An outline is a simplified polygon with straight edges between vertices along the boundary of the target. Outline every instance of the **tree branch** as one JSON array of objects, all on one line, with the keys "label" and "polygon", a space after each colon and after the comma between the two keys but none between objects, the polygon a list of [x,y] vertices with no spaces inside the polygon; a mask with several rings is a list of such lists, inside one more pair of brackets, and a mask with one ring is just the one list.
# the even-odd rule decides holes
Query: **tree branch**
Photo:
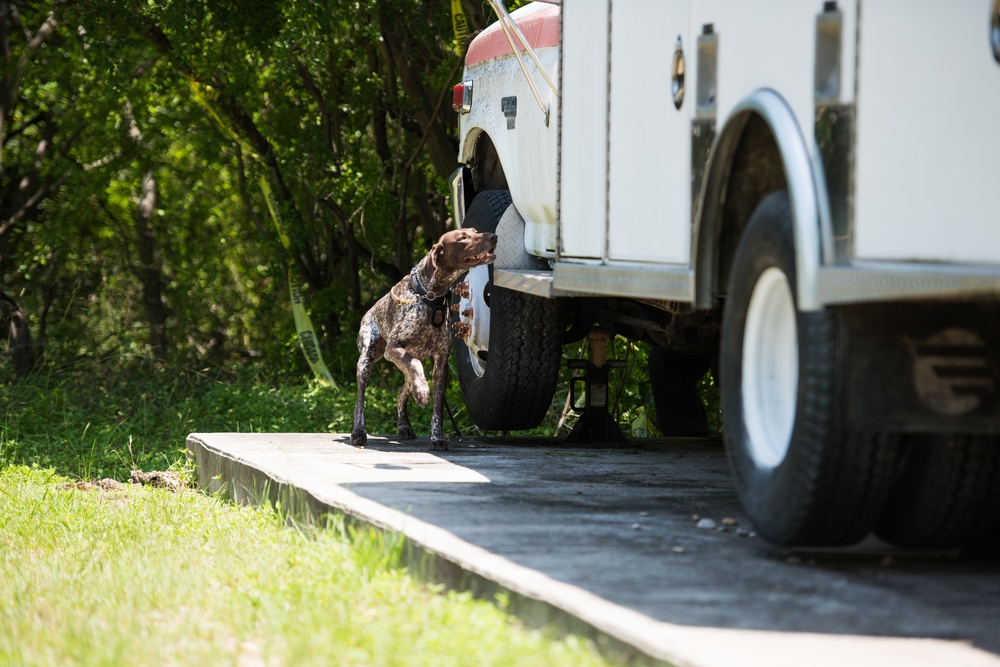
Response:
[{"label": "tree branch", "polygon": [[[212,101],[214,105],[230,123],[236,134],[246,140],[268,171],[277,197],[297,219],[301,219],[301,215],[284,177],[272,146],[253,121],[251,117],[238,101],[232,91],[218,79],[206,82],[199,78],[191,66],[176,55],[169,39],[159,26],[148,22],[144,35],[156,49],[168,59],[180,73],[189,79],[204,86],[209,85],[216,94]],[[322,284],[322,279],[306,249],[297,255],[299,267],[308,280],[318,285]]]},{"label": "tree branch", "polygon": [[326,101],[315,79],[309,71],[306,65],[299,57],[294,60],[294,68],[307,91],[311,96],[319,109],[326,148],[330,150],[338,167],[340,159],[338,145],[334,142],[332,122]]},{"label": "tree branch", "polygon": [[416,69],[414,61],[406,57],[403,42],[394,31],[391,23],[385,15],[384,10],[379,12],[380,29],[386,47],[392,60],[403,87],[403,91],[412,102],[415,114],[426,136],[421,142],[421,146],[426,143],[429,156],[435,169],[442,178],[446,178],[455,169],[457,162],[456,147],[449,136],[438,121],[438,117],[431,106],[428,94],[420,74]]}]

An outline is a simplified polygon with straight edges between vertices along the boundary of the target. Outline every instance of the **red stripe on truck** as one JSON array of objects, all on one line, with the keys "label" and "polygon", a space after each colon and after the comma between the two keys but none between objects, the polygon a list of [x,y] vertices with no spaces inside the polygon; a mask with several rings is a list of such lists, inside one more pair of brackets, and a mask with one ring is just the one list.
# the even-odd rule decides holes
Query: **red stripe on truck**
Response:
[{"label": "red stripe on truck", "polygon": [[[559,6],[548,6],[543,9],[532,12],[522,17],[517,16],[518,12],[514,12],[514,20],[531,47],[535,49],[559,45]],[[499,21],[488,27],[474,39],[469,48],[466,59],[466,67],[471,66],[484,61],[506,56],[512,56],[513,52]],[[524,48],[515,32],[510,35],[515,45]]]}]

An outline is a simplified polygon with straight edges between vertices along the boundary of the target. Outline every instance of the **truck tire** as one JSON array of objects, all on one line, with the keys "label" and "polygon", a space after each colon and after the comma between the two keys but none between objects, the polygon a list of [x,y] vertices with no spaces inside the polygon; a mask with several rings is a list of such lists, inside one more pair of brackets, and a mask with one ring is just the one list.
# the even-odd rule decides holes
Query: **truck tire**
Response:
[{"label": "truck tire", "polygon": [[796,280],[792,217],[787,191],[768,194],[751,216],[732,263],[724,310],[720,357],[724,437],[736,489],[746,511],[759,533],[771,542],[791,546],[841,546],[859,541],[870,531],[885,504],[898,457],[898,439],[884,436],[848,435],[840,418],[841,382],[838,311],[799,312],[796,308]]},{"label": "truck tire", "polygon": [[904,437],[905,448],[899,474],[887,507],[875,529],[876,535],[888,542],[907,547],[955,548],[969,546],[995,546],[1000,540],[1000,444],[995,436],[916,434]]},{"label": "truck tire", "polygon": [[[474,310],[468,342],[456,337],[455,346],[457,374],[463,399],[474,422],[480,429],[508,431],[530,429],[539,425],[545,417],[554,395],[560,367],[563,329],[558,301],[493,286],[492,266],[473,269],[465,279],[472,293],[469,300],[459,300],[459,312],[471,306]],[[510,194],[502,189],[478,193],[470,207],[462,226],[495,233],[502,216],[511,204]]]}]

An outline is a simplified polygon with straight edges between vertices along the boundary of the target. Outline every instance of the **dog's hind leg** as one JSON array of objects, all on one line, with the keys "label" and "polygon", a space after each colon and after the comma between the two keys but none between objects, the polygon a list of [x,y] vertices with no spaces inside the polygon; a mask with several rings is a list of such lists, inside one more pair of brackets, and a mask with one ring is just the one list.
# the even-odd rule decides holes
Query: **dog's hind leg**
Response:
[{"label": "dog's hind leg", "polygon": [[367,435],[365,425],[365,390],[371,374],[374,363],[384,349],[385,341],[381,337],[377,326],[370,312],[363,317],[358,335],[359,359],[357,365],[357,382],[358,392],[356,405],[354,413],[354,424],[350,439],[352,445],[361,446],[367,442]]},{"label": "dog's hind leg", "polygon": [[400,440],[410,440],[416,437],[413,429],[409,420],[407,407],[410,390],[408,381],[399,392],[397,403],[397,427]]},{"label": "dog's hind leg", "polygon": [[432,382],[433,380],[433,409],[430,434],[431,440],[431,450],[448,450],[448,442],[443,433],[443,416],[445,393],[448,382],[448,355],[447,350],[443,357],[439,355],[434,355]]}]

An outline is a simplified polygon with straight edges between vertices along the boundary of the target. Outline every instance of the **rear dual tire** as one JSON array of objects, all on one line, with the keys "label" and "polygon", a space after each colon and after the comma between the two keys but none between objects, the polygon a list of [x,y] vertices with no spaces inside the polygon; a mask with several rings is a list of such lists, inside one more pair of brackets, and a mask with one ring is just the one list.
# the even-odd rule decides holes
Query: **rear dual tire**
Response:
[{"label": "rear dual tire", "polygon": [[983,547],[994,548],[1000,544],[1000,444],[995,436],[951,436],[932,434],[915,434],[904,437],[905,450],[890,500],[875,529],[876,536],[899,546],[937,548]]},{"label": "rear dual tire", "polygon": [[842,422],[843,376],[840,355],[842,333],[836,310],[798,312],[792,218],[788,193],[781,190],[766,197],[751,216],[732,264],[723,317],[720,363],[725,444],[737,492],[757,531],[768,540],[781,545],[835,546],[858,542],[871,530],[886,503],[900,451],[897,438],[849,435]]}]

